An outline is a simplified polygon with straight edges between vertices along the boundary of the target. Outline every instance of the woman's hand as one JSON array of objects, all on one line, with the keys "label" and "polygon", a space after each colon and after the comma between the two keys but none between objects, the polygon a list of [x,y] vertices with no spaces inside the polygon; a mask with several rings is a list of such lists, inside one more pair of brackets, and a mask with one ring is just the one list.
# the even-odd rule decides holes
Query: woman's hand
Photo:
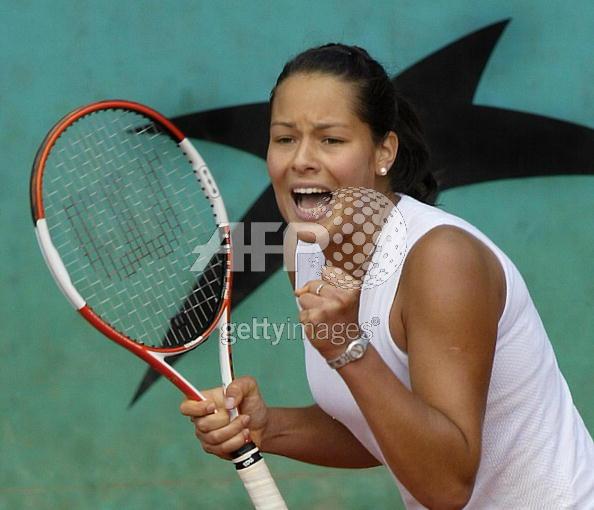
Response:
[{"label": "woman's hand", "polygon": [[[216,388],[204,391],[206,400],[200,402],[186,399],[179,407],[182,414],[189,417],[194,424],[196,437],[200,440],[203,449],[208,452],[227,460],[231,459],[231,453],[237,450],[251,439],[259,448],[268,422],[268,409],[262,398],[255,380],[250,377],[242,377],[235,380],[228,386],[225,395],[222,388]],[[230,420],[229,410],[235,407],[241,412],[235,419]]]},{"label": "woman's hand", "polygon": [[332,359],[340,355],[348,344],[361,336],[358,317],[360,290],[356,289],[346,289],[335,286],[332,282],[330,274],[335,268],[324,266],[322,270],[322,280],[312,280],[294,292],[301,307],[299,319],[303,325],[305,333],[312,345],[327,359]]},{"label": "woman's hand", "polygon": [[310,343],[327,359],[332,359],[344,352],[346,345],[361,336],[358,320],[359,299],[365,273],[369,269],[381,230],[395,205],[388,198],[376,190],[355,187],[335,190],[327,203],[321,206],[325,211],[314,224],[301,224],[296,233],[299,240],[309,243],[318,243],[322,247],[326,261],[322,269],[321,280],[312,280],[295,292],[301,307],[300,319]]}]

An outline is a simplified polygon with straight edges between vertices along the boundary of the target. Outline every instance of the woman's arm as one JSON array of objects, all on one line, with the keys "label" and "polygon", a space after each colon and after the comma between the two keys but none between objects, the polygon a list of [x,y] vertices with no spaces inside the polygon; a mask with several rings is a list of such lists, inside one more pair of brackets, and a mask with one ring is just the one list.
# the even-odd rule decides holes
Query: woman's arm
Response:
[{"label": "woman's arm", "polygon": [[281,455],[312,464],[330,467],[347,468],[366,468],[380,465],[379,461],[365,448],[360,443],[343,424],[329,416],[317,404],[304,408],[271,408],[269,424],[262,439],[262,450],[266,452]]},{"label": "woman's arm", "polygon": [[[390,319],[391,331],[404,331],[408,355],[412,391],[408,390],[385,364],[373,347],[359,360],[349,364],[339,370],[374,434],[390,468],[418,501],[431,508],[461,508],[471,496],[480,457],[482,427],[499,319],[505,300],[505,286],[501,269],[495,257],[482,243],[463,231],[452,227],[440,227],[429,233],[415,245],[408,257],[402,274],[398,298],[400,305]],[[339,318],[345,322],[350,309],[349,300],[329,295],[341,289],[330,289],[325,292],[328,303],[322,303],[310,294],[302,303],[313,312],[304,319],[314,324]],[[336,347],[316,342],[312,342],[328,360],[336,355]],[[320,309],[328,311],[326,318]]]}]

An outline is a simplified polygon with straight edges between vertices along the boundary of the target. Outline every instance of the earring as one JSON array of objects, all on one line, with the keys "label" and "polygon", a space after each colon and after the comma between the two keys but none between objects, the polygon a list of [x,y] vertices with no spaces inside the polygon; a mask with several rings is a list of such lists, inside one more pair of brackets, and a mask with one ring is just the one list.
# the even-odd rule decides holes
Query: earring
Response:
[{"label": "earring", "polygon": [[386,167],[383,167],[379,169],[379,175],[384,176],[387,174],[388,170]]}]

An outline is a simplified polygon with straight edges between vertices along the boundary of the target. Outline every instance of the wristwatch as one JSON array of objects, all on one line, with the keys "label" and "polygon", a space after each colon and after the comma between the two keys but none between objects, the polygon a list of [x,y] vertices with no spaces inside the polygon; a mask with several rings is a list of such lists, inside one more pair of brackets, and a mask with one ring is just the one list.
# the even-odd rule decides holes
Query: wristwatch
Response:
[{"label": "wristwatch", "polygon": [[327,361],[329,366],[334,369],[339,369],[351,362],[362,358],[368,347],[370,339],[367,333],[363,332],[362,336],[349,344],[341,355],[336,358]]}]

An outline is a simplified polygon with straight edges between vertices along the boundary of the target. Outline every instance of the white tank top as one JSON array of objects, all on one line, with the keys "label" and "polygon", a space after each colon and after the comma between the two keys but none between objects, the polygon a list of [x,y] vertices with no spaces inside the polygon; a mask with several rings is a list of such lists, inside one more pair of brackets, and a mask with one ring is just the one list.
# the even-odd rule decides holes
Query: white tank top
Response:
[{"label": "white tank top", "polygon": [[[382,234],[389,230],[393,222],[403,218],[406,224],[406,253],[427,232],[440,225],[451,225],[463,229],[483,242],[497,257],[505,274],[507,289],[505,308],[499,321],[496,346],[483,428],[482,453],[473,493],[466,509],[500,509],[509,510],[532,509],[594,509],[594,443],[574,405],[568,386],[560,371],[550,342],[523,280],[517,269],[504,253],[476,228],[455,216],[402,195],[397,207],[400,215],[392,215]],[[346,384],[337,372],[331,369],[319,353],[306,340],[305,353],[307,377],[315,402],[328,414],[343,423],[364,446],[382,463],[386,464],[383,454]],[[402,263],[397,269],[384,267],[391,276],[382,285],[362,289],[358,322],[370,332],[373,346],[398,379],[410,390],[408,357],[393,341],[389,328],[389,317],[402,269]],[[325,259],[318,246],[299,243],[296,254],[296,282],[298,287],[318,277]],[[408,509],[425,509],[396,478],[403,499]]]}]

